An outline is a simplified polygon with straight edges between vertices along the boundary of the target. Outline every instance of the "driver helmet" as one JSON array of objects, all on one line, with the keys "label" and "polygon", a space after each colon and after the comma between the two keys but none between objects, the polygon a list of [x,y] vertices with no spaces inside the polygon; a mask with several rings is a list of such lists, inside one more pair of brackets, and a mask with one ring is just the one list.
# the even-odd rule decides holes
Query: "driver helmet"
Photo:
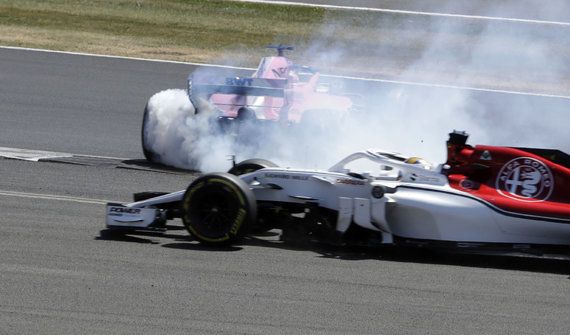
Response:
[{"label": "driver helmet", "polygon": [[405,160],[406,165],[407,164],[418,165],[416,166],[421,167],[427,170],[432,170],[433,168],[432,164],[426,160],[418,157],[411,157]]}]

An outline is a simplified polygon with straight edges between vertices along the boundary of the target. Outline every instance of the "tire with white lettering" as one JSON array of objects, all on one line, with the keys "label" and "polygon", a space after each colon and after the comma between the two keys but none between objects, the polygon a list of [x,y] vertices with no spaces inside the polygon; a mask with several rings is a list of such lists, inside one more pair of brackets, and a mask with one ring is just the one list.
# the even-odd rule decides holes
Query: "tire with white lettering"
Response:
[{"label": "tire with white lettering", "polygon": [[239,177],[226,173],[211,173],[198,178],[188,187],[182,201],[182,220],[186,228],[192,236],[202,243],[216,246],[229,245],[238,240],[245,234],[250,226],[255,222],[257,214],[257,205],[253,193]]},{"label": "tire with white lettering", "polygon": [[278,167],[275,163],[264,159],[260,159],[254,158],[256,159],[249,159],[238,163],[231,168],[228,172],[229,173],[237,176],[253,172],[259,170],[263,168],[272,167]]}]

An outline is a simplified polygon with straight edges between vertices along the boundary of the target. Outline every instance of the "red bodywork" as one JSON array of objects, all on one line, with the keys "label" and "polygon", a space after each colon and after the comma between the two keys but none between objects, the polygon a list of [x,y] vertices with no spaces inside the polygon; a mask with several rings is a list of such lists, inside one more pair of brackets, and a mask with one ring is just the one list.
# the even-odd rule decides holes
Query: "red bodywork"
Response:
[{"label": "red bodywork", "polygon": [[469,193],[482,199],[501,209],[514,213],[570,219],[570,156],[558,150],[534,149],[478,145],[474,147],[466,144],[462,134],[453,134],[447,143],[448,157],[446,164],[450,167],[445,170],[451,187]]}]

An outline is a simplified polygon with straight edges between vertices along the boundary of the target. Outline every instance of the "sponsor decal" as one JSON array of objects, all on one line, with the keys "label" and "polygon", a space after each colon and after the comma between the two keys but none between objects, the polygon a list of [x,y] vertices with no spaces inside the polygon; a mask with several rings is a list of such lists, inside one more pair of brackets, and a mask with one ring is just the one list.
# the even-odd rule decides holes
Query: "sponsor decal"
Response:
[{"label": "sponsor decal", "polygon": [[112,214],[120,213],[131,214],[139,214],[141,213],[141,209],[137,208],[121,207],[110,207],[109,209],[109,213]]},{"label": "sponsor decal", "polygon": [[413,173],[412,172],[409,176],[410,180],[411,180],[415,182],[437,182],[440,180],[436,177],[429,176]]},{"label": "sponsor decal", "polygon": [[233,86],[252,86],[253,79],[251,78],[239,78],[241,77],[229,78],[230,77],[226,78],[226,85]]},{"label": "sponsor decal", "polygon": [[501,169],[496,180],[496,187],[499,193],[509,198],[516,200],[530,202],[538,202],[547,200],[553,192],[554,184],[553,176],[548,166],[539,160],[528,157],[520,157],[512,160],[505,164]]},{"label": "sponsor decal", "polygon": [[480,184],[475,182],[474,181],[467,178],[463,179],[464,180],[459,181],[459,186],[464,189],[469,190],[477,190],[480,186]]},{"label": "sponsor decal", "polygon": [[240,208],[238,212],[235,220],[230,231],[231,234],[236,235],[238,234],[239,229],[241,226],[243,222],[246,217],[247,212],[242,208]]},{"label": "sponsor decal", "polygon": [[266,178],[287,179],[300,180],[304,181],[308,180],[309,177],[306,175],[293,175],[277,173],[265,173],[264,176]]},{"label": "sponsor decal", "polygon": [[487,150],[483,151],[483,152],[480,157],[480,160],[492,160],[492,157],[489,151]]},{"label": "sponsor decal", "polygon": [[290,179],[290,175],[286,174],[270,173],[265,173],[264,176],[266,178],[273,178],[286,179]]},{"label": "sponsor decal", "polygon": [[365,182],[361,180],[357,180],[349,179],[338,178],[337,180],[336,178],[336,183],[342,184],[355,185],[365,185]]}]

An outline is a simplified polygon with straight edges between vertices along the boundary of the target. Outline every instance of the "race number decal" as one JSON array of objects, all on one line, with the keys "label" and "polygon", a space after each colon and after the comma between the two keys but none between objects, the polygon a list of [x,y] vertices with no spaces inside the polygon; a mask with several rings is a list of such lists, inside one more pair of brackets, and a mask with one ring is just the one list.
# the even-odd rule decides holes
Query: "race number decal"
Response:
[{"label": "race number decal", "polygon": [[521,201],[530,202],[538,202],[547,200],[552,193],[554,186],[553,176],[548,166],[536,159],[528,157],[519,157],[508,162],[501,168],[496,181],[496,187],[499,193],[509,198]]}]

